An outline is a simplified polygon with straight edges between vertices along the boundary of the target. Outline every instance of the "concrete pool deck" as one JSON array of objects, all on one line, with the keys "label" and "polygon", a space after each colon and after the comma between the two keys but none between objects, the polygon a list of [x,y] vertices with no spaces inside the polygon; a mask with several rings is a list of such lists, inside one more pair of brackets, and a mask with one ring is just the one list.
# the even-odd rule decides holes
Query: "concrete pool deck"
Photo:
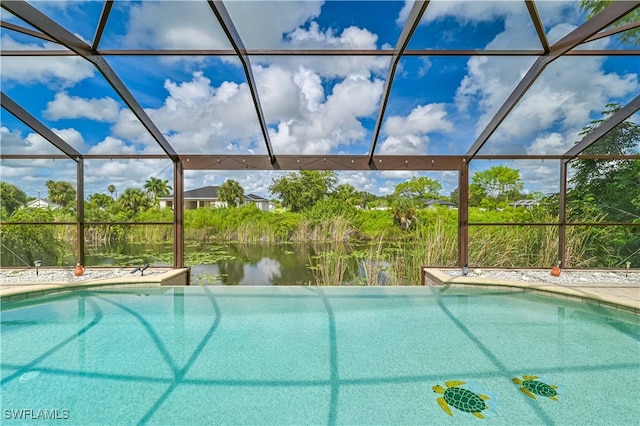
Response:
[{"label": "concrete pool deck", "polygon": [[[560,298],[566,300],[603,306],[629,312],[640,315],[640,283],[636,280],[630,280],[626,282],[609,283],[587,282],[565,282],[561,283],[535,282],[511,279],[502,279],[471,274],[467,276],[453,276],[439,269],[429,268],[423,268],[424,280],[423,285],[444,287],[496,289],[526,292],[543,296]],[[639,272],[634,270],[635,278]]]},{"label": "concrete pool deck", "polygon": [[0,303],[19,301],[77,291],[99,289],[155,287],[185,285],[189,285],[189,268],[172,269],[162,268],[162,271],[141,276],[133,276],[129,273],[124,276],[105,278],[94,278],[86,277],[72,281],[66,280],[44,282],[34,280],[30,282],[24,280],[12,282],[4,277],[0,285]]},{"label": "concrete pool deck", "polygon": [[[453,276],[440,269],[423,268],[424,285],[444,287],[466,287],[507,290],[524,292],[578,302],[604,306],[640,315],[640,279],[616,282],[601,283],[596,280],[584,282],[544,282],[526,281],[515,279],[501,279],[489,276],[493,270],[488,270],[484,275]],[[76,291],[98,289],[151,287],[189,285],[190,273],[189,268],[175,269],[165,269],[143,276],[133,276],[128,273],[124,276],[92,279],[88,276],[81,279],[70,279],[51,282],[17,280],[13,282],[5,275],[0,283],[0,303],[17,301]],[[633,271],[633,278],[640,278],[640,271]],[[591,270],[579,273],[593,273]]]}]

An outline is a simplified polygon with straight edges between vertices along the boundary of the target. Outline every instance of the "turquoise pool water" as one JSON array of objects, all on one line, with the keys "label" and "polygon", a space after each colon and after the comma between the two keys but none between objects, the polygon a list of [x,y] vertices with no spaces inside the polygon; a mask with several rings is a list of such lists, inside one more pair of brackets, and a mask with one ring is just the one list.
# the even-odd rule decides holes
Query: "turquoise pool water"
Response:
[{"label": "turquoise pool water", "polygon": [[[530,296],[523,293],[464,290],[440,291],[434,288],[198,287],[163,288],[78,293],[33,305],[4,305],[1,320],[1,400],[3,424],[57,424],[496,424],[619,425],[636,424],[640,418],[640,322],[637,316],[588,305]],[[488,397],[480,419],[455,407],[450,397],[461,389]],[[539,375],[535,381],[555,387],[556,399],[522,392],[512,379]],[[438,399],[446,400],[451,416],[439,405]],[[447,394],[433,392],[439,384]]]}]

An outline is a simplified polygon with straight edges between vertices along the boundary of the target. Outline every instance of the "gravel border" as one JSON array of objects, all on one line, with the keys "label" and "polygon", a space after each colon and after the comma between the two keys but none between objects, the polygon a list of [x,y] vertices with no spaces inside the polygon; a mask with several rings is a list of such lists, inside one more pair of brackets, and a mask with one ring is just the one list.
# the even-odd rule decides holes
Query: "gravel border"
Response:
[{"label": "gravel border", "polygon": [[[471,269],[468,276],[473,277],[491,279],[500,279],[529,282],[533,282],[557,284],[577,284],[581,286],[596,286],[604,284],[635,284],[640,285],[640,271],[634,270],[628,272],[616,270],[606,271],[594,271],[562,270],[559,277],[552,276],[549,270],[539,270],[519,269],[509,270],[487,269]],[[442,272],[452,277],[458,277],[462,276],[462,271],[457,269],[455,270],[442,270]]]},{"label": "gravel border", "polygon": [[[75,267],[71,268],[59,269],[46,269],[40,268],[38,275],[36,275],[36,268],[26,269],[4,269],[0,270],[0,285],[5,285],[27,283],[39,283],[82,282],[92,280],[120,278],[125,278],[140,277],[140,272],[131,273],[136,267],[118,268],[86,268],[84,274],[78,278],[74,274]],[[144,271],[144,276],[151,276],[161,274],[171,270],[171,268],[149,268]]]}]

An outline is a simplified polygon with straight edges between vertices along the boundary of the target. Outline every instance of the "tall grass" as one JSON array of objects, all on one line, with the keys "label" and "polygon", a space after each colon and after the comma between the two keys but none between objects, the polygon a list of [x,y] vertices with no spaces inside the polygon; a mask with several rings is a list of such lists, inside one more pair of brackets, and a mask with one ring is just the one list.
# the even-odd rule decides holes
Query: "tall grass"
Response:
[{"label": "tall grass", "polygon": [[[352,280],[365,285],[388,283],[387,276],[391,276],[390,284],[419,283],[421,266],[455,266],[457,262],[458,232],[456,210],[419,210],[416,229],[408,231],[394,225],[389,211],[369,211],[349,209],[331,215],[332,204],[324,204],[310,213],[264,212],[253,206],[213,209],[204,208],[184,211],[185,240],[202,242],[225,241],[274,244],[299,242],[304,244],[321,243],[371,242],[367,249],[352,253],[327,254],[308,261],[317,267],[320,278],[335,283],[341,280]],[[558,225],[525,226],[518,224],[524,221],[544,223],[557,223],[557,214],[542,210],[507,209],[503,212],[472,209],[469,216],[472,222],[490,222],[513,221],[511,226],[470,226],[469,231],[469,258],[471,266],[492,267],[525,267],[548,268],[559,261]],[[566,267],[615,267],[630,258],[635,267],[640,239],[632,230],[613,227],[568,227],[566,233]],[[75,253],[76,227],[72,225],[53,225],[40,228],[39,232],[30,229],[39,226],[2,226],[1,235],[24,252],[24,258],[48,257],[53,264],[63,258],[58,251],[61,244],[67,246],[66,253]],[[169,225],[118,225],[85,226],[85,243],[95,245],[114,245],[125,242],[166,243],[173,241],[173,227]],[[75,221],[74,213],[39,209],[22,209],[13,214],[11,220],[29,222],[45,221],[50,222]],[[171,222],[174,214],[170,209],[150,209],[133,217],[96,217],[91,220],[109,221]],[[604,219],[590,217],[589,221],[598,222]],[[37,247],[47,247],[44,253]]]},{"label": "tall grass", "polygon": [[[334,285],[342,285],[345,281],[346,274],[348,267],[349,260],[351,255],[346,253],[343,248],[341,249],[320,252],[319,254],[309,257],[309,267],[314,273],[314,277],[315,285],[321,286]],[[342,247],[340,244],[338,247]]]},{"label": "tall grass", "polygon": [[454,266],[457,261],[458,239],[456,223],[443,217],[436,217],[436,219],[427,225],[419,225],[413,238],[395,244],[396,248],[390,261],[394,269],[394,274],[411,284],[420,284],[420,271],[423,266]]}]

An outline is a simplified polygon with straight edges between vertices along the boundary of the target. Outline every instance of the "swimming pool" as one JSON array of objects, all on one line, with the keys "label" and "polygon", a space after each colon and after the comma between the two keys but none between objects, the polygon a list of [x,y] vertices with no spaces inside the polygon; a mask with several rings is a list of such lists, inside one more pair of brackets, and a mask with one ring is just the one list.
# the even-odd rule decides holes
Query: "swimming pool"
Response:
[{"label": "swimming pool", "polygon": [[[633,424],[640,418],[640,322],[637,316],[588,305],[532,296],[524,293],[457,289],[369,287],[165,287],[161,288],[83,292],[44,301],[34,305],[2,304],[1,359],[2,422],[6,424],[31,423],[39,416],[61,424],[470,424]],[[485,404],[480,418],[460,409],[479,401]],[[520,388],[558,392],[554,395],[522,392]],[[451,398],[457,395],[471,398],[463,403]]]}]

